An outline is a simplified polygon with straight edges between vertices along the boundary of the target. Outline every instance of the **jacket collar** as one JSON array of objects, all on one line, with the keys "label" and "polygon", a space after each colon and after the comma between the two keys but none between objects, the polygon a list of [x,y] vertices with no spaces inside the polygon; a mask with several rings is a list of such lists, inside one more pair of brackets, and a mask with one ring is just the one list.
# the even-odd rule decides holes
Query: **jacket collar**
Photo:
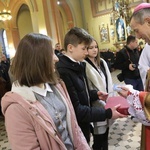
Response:
[{"label": "jacket collar", "polygon": [[47,84],[45,84],[46,89],[41,89],[35,86],[31,87],[25,86],[21,86],[18,81],[16,81],[12,84],[12,88],[11,91],[16,93],[20,95],[27,100],[31,102],[36,102],[36,98],[33,92],[35,92],[43,96],[46,96],[47,91],[52,92],[53,92],[49,85]]},{"label": "jacket collar", "polygon": [[126,51],[132,52],[136,52],[138,50],[136,48],[132,50],[133,49],[131,49],[127,46],[124,47],[128,50]]},{"label": "jacket collar", "polygon": [[81,61],[79,65],[79,62],[76,62],[70,59],[68,56],[63,55],[59,57],[59,62],[56,64],[57,68],[58,69],[63,68],[67,68],[71,70],[77,71],[78,72],[82,72],[82,71],[84,67],[83,61],[82,63]]},{"label": "jacket collar", "polygon": [[75,60],[69,56],[68,55],[64,55],[67,57],[72,61],[76,63],[79,63],[80,65],[80,62]]},{"label": "jacket collar", "polygon": [[36,86],[29,87],[32,89],[33,93],[34,92],[45,97],[48,91],[49,92],[53,92],[49,84],[47,82],[45,85],[45,89],[40,88]]}]

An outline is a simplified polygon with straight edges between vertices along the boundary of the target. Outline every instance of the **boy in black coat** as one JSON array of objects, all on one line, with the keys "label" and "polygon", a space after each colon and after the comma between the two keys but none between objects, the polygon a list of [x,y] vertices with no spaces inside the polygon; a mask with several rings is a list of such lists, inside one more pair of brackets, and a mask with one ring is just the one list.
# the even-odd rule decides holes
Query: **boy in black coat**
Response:
[{"label": "boy in black coat", "polygon": [[61,77],[65,83],[72,102],[75,111],[79,126],[80,126],[82,131],[86,138],[88,143],[90,142],[90,123],[92,122],[103,121],[106,119],[124,117],[124,115],[123,115],[116,111],[116,110],[119,106],[113,107],[115,108],[105,110],[105,109],[97,107],[91,107],[91,102],[100,99],[106,100],[109,94],[94,90],[89,90],[86,77],[85,70],[85,64],[86,63],[82,62],[87,54],[87,50],[88,46],[92,41],[92,37],[83,29],[81,28],[73,27],[65,36],[64,43],[64,47],[66,51],[65,55],[63,55],[59,57],[59,61],[57,64],[57,69]]}]

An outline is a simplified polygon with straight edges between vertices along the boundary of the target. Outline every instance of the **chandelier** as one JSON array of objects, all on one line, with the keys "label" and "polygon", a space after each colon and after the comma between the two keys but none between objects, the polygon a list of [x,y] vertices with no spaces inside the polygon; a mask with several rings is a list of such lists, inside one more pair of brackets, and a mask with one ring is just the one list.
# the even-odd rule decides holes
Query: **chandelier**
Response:
[{"label": "chandelier", "polygon": [[0,21],[4,21],[9,20],[12,18],[11,13],[12,12],[8,9],[7,9],[9,6],[10,0],[4,0],[0,2],[4,4],[3,5],[4,10],[0,11]]},{"label": "chandelier", "polygon": [[11,13],[11,11],[9,10],[4,9],[3,11],[0,11],[0,20],[3,21],[10,20],[12,18]]}]

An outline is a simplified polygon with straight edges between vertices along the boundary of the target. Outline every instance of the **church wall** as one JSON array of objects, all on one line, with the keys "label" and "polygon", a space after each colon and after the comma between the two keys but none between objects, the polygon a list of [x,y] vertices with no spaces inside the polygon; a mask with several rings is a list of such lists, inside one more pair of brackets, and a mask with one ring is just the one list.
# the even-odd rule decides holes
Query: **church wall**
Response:
[{"label": "church wall", "polygon": [[[85,24],[84,22],[84,27],[97,41],[99,45],[100,49],[104,49],[109,48],[114,51],[118,50],[117,49],[115,44],[118,43],[116,32],[116,25],[111,23],[111,14],[113,9],[112,0],[104,0],[106,1],[100,0],[94,0],[96,1],[88,0],[82,0],[84,12],[85,20],[84,18]],[[129,1],[130,12],[132,13],[133,10],[135,6],[136,5],[142,2],[139,1],[141,0],[129,0],[130,2]],[[108,40],[104,40],[103,42],[100,29],[104,26],[108,32]],[[123,43],[124,45],[125,43],[126,38],[124,41],[119,42],[119,44]],[[125,29],[125,35],[127,38],[126,27]],[[94,6],[94,1],[97,4],[95,5]],[[126,21],[125,24],[126,26]],[[114,21],[113,19],[112,21]]]}]

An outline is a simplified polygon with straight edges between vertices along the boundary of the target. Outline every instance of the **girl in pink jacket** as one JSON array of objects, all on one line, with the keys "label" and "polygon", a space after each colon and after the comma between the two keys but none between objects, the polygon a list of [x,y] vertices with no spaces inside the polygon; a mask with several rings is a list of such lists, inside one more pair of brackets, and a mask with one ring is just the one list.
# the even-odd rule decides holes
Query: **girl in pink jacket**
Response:
[{"label": "girl in pink jacket", "polygon": [[59,80],[58,79],[55,74],[55,64],[58,60],[57,56],[54,54],[51,43],[51,39],[47,36],[41,34],[35,33],[30,33],[25,36],[20,42],[11,66],[11,71],[16,81],[13,83],[11,91],[5,94],[5,95],[2,99],[2,111],[5,117],[5,121],[8,137],[12,150],[78,150],[91,150],[85,139],[78,125],[72,105],[63,81]]}]

